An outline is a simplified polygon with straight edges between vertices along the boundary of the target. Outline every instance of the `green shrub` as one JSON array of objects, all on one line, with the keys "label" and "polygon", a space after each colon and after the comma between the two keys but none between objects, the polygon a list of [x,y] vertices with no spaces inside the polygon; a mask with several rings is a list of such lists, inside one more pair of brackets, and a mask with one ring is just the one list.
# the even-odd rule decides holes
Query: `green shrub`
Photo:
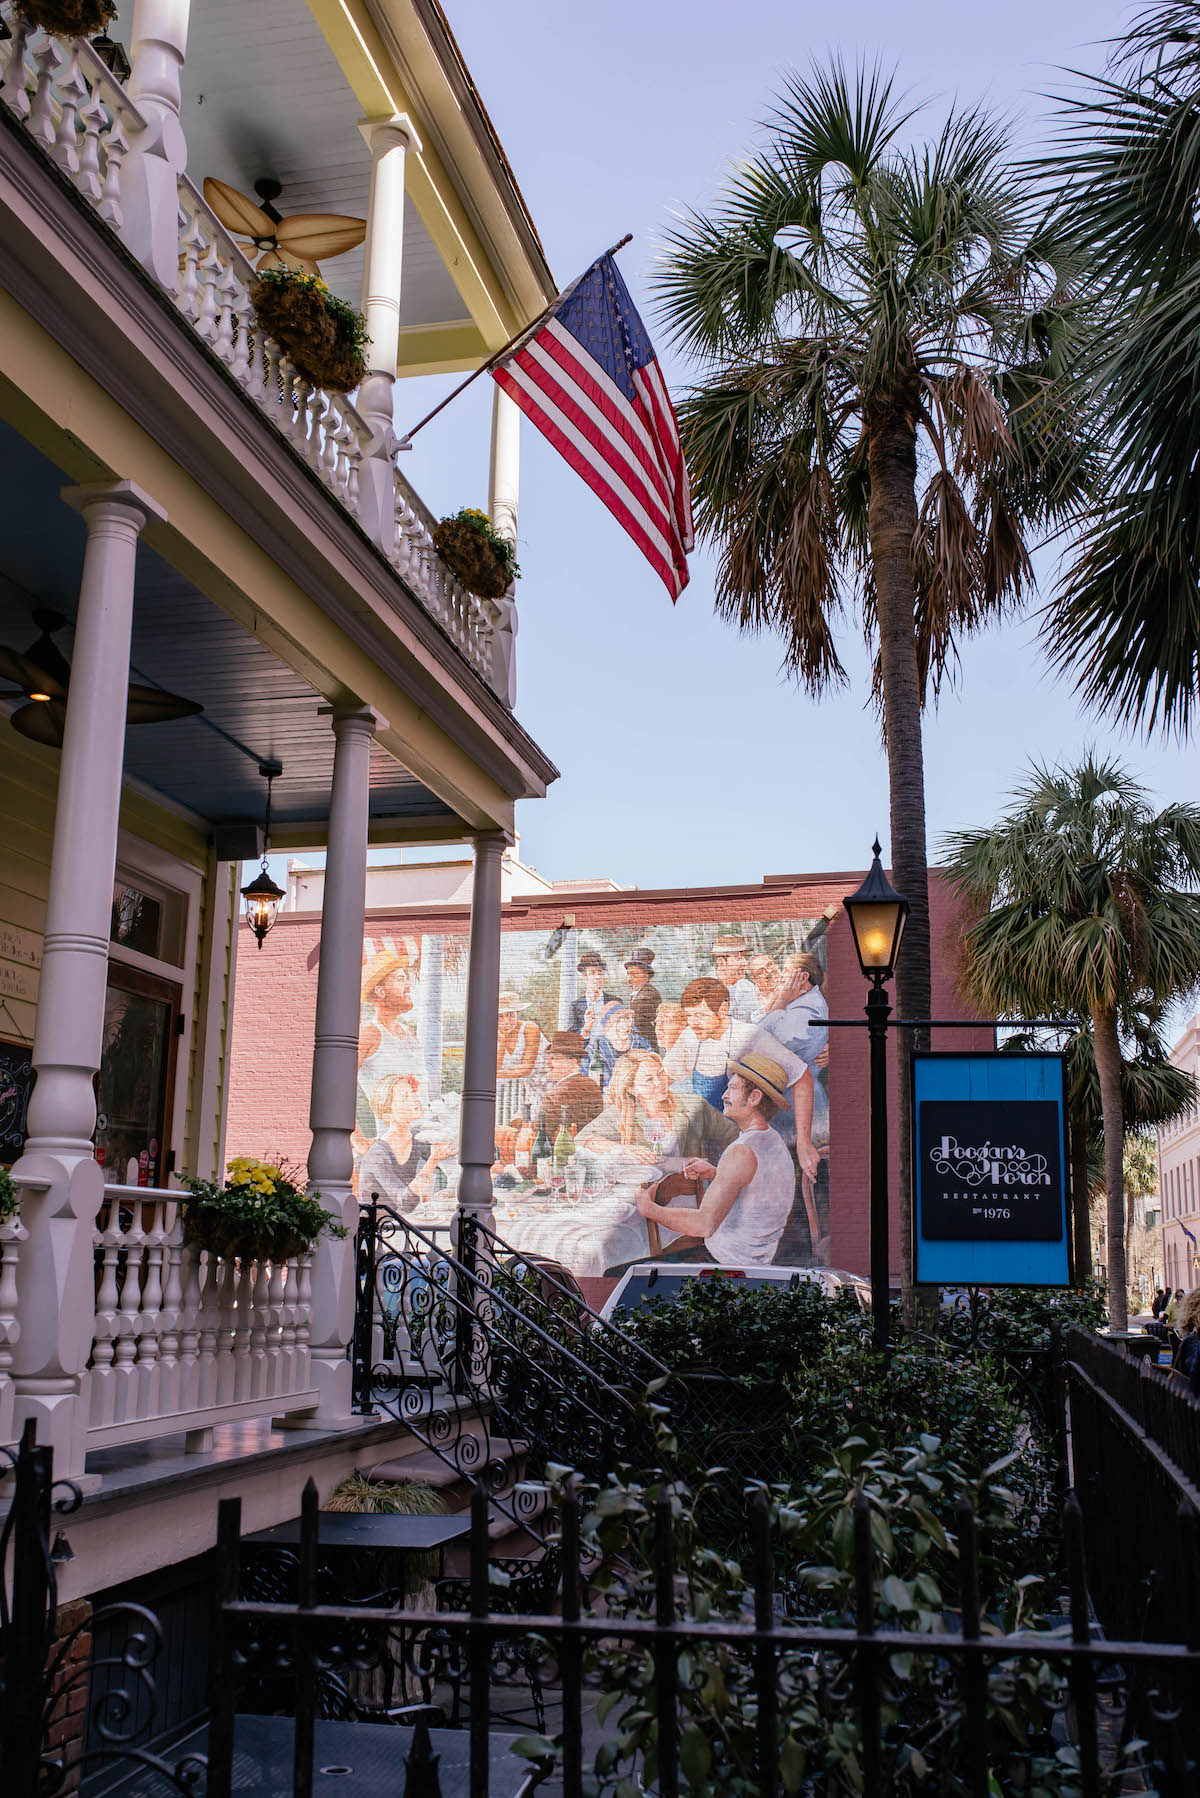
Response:
[{"label": "green shrub", "polygon": [[[912,1634],[912,1651],[889,1653],[881,1669],[882,1766],[893,1798],[958,1798],[964,1793],[965,1719],[959,1675],[936,1651],[936,1641],[957,1626],[959,1546],[956,1528],[946,1526],[964,1492],[974,1500],[983,1557],[981,1597],[989,1629],[1039,1631],[1035,1579],[1013,1577],[1001,1550],[1014,1502],[1004,1462],[973,1478],[936,1437],[926,1432],[895,1448],[848,1438],[806,1485],[762,1490],[784,1579],[778,1590],[782,1621],[855,1628],[854,1507],[860,1493],[868,1506],[876,1625]],[[653,1616],[657,1589],[655,1502],[669,1492],[679,1610],[692,1621],[743,1620],[754,1610],[754,1572],[747,1555],[722,1555],[707,1545],[703,1482],[664,1486],[625,1472],[593,1492],[583,1527],[584,1549],[597,1563],[589,1583],[610,1618]],[[850,1657],[789,1649],[776,1660],[777,1754],[783,1791],[809,1798],[857,1798],[863,1789],[863,1750]],[[679,1658],[680,1760],[690,1798],[757,1798],[757,1708],[752,1649],[693,1637]],[[985,1734],[992,1798],[1082,1798],[1075,1750],[1059,1747],[1051,1731],[1067,1697],[1064,1677],[1037,1656],[1036,1642],[1029,1656],[989,1666]],[[595,1751],[590,1791],[598,1798],[634,1798],[657,1780],[658,1733],[653,1655],[615,1635],[589,1647],[586,1673],[604,1694],[597,1716],[612,1731]],[[561,1740],[528,1736],[518,1749],[535,1759],[560,1756]]]}]

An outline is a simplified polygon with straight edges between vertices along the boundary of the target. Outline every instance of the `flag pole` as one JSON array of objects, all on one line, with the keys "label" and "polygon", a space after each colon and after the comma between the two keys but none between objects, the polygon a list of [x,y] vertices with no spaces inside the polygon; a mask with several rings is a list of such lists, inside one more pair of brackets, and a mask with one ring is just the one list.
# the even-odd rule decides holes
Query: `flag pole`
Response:
[{"label": "flag pole", "polygon": [[[515,345],[535,331],[556,309],[563,302],[564,294],[559,293],[533,321],[519,331],[489,358],[473,371],[447,396],[420,421],[398,440],[397,449],[402,451],[411,447],[412,439],[476,379],[488,372],[511,353]],[[632,241],[632,233],[628,233],[604,254],[613,255]]]}]

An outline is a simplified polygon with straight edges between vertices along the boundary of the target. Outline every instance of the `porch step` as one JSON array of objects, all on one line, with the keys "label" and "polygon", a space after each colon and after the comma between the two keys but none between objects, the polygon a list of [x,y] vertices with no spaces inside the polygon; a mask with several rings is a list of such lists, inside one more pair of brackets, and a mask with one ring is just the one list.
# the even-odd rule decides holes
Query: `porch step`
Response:
[{"label": "porch step", "polygon": [[[415,1438],[415,1449],[361,1471],[370,1479],[377,1482],[422,1482],[440,1491],[466,1484],[469,1493],[471,1482],[471,1469],[461,1471],[442,1460],[434,1450],[426,1447]],[[528,1443],[493,1437],[488,1445],[488,1458],[513,1468],[518,1460],[523,1460],[528,1448]]]}]

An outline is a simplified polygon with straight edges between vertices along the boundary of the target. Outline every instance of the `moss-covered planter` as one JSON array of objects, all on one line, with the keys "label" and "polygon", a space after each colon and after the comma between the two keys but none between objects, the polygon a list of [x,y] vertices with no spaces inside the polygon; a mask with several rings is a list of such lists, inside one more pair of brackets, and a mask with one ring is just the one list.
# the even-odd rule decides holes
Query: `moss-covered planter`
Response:
[{"label": "moss-covered planter", "polygon": [[258,273],[250,296],[258,319],[266,332],[277,340],[301,376],[315,386],[330,392],[347,392],[357,387],[366,375],[365,355],[366,327],[362,314],[336,297],[319,277],[283,268],[274,268]]},{"label": "moss-covered planter", "polygon": [[432,535],[439,555],[468,591],[487,600],[504,597],[519,572],[512,546],[496,532],[486,514],[475,509],[467,508],[439,522]]},{"label": "moss-covered planter", "polygon": [[52,36],[70,40],[92,37],[103,32],[116,17],[117,9],[112,0],[16,0],[16,11],[33,26],[44,30]]}]

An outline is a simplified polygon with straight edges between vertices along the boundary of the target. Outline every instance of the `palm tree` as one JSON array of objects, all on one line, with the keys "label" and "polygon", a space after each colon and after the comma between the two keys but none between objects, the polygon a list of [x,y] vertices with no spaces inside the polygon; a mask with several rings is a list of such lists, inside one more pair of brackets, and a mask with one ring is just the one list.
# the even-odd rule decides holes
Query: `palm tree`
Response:
[{"label": "palm tree", "polygon": [[1127,1327],[1122,1160],[1126,1121],[1122,1073],[1133,1056],[1120,1024],[1140,1002],[1154,1015],[1173,1002],[1189,996],[1200,982],[1200,808],[1178,803],[1155,813],[1146,794],[1120,766],[1088,756],[1076,770],[1034,768],[1011,811],[990,829],[953,834],[946,843],[946,864],[953,887],[977,913],[964,931],[962,981],[971,999],[1001,1015],[1018,1015],[1029,1006],[1044,1014],[1066,999],[1069,1013],[1090,1019],[1104,1142],[1109,1250],[1109,1316],[1115,1329]]},{"label": "palm tree", "polygon": [[[874,688],[888,753],[892,878],[912,903],[896,985],[900,1016],[929,1017],[931,989],[921,711],[955,664],[957,639],[1015,606],[1032,579],[1028,543],[1072,513],[1087,466],[1075,442],[1068,387],[1076,326],[1056,243],[1036,226],[1026,188],[1008,164],[1006,130],[977,110],[953,115],[930,145],[910,149],[903,138],[912,116],[893,103],[892,82],[867,69],[851,77],[839,65],[789,78],[769,124],[769,141],[731,174],[711,214],[690,213],[669,236],[656,283],[661,314],[674,342],[695,360],[700,377],[682,399],[680,421],[700,529],[719,550],[716,609],[744,630],[781,633],[787,669],[815,694],[846,679],[834,633],[850,592],[875,655]],[[900,1067],[901,1239],[908,1251],[908,1081]]]},{"label": "palm tree", "polygon": [[[1100,1089],[1091,1019],[1075,1014],[1071,1033],[1056,1040],[1066,1062],[1067,1103],[1070,1128],[1074,1276],[1082,1283],[1093,1273],[1090,1202],[1093,1191],[1104,1189],[1104,1159]],[[1126,1154],[1133,1134],[1147,1134],[1183,1115],[1196,1100],[1197,1090],[1193,1075],[1170,1062],[1159,1009],[1142,1003],[1123,1007],[1118,1020],[1123,1055],[1121,1073],[1122,1109],[1126,1132]],[[1043,1032],[1016,1033],[1003,1044],[1006,1049],[1021,1052],[1043,1045]],[[1073,1017],[1072,996],[1061,991],[1051,1010],[1060,1020]],[[1040,999],[1030,991],[1017,1009],[1024,1016],[1034,1016],[1040,1010]],[[969,956],[964,953],[964,986],[970,987]]]},{"label": "palm tree", "polygon": [[1194,0],[1176,0],[1145,12],[1088,91],[1062,104],[1059,133],[1041,169],[1056,199],[1057,225],[1086,247],[1097,321],[1081,369],[1098,405],[1107,440],[1105,477],[1095,486],[1102,499],[1073,553],[1049,616],[1051,649],[1061,667],[1076,667],[1084,693],[1120,717],[1186,729],[1196,697],[1200,626],[1200,233],[1196,205],[1200,149],[1200,9]]}]

